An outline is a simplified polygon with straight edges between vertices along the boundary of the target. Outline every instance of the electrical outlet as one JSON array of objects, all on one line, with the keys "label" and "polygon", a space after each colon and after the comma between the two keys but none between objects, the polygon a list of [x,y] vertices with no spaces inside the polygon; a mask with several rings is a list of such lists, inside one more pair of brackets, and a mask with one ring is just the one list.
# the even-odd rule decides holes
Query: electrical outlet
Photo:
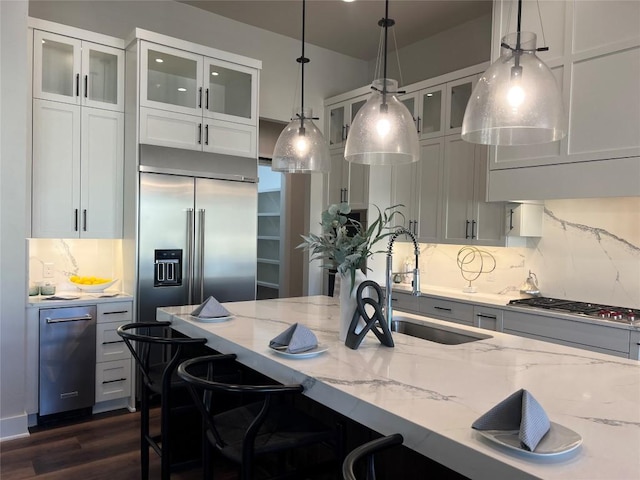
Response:
[{"label": "electrical outlet", "polygon": [[43,265],[43,278],[52,278],[54,275],[54,264],[45,262]]}]

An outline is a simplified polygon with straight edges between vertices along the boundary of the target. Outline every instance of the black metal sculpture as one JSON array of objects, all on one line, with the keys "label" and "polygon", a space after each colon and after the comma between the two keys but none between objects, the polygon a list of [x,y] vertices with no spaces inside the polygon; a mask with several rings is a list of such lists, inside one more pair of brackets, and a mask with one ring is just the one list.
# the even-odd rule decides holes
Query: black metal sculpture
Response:
[{"label": "black metal sculpture", "polygon": [[[359,285],[356,294],[357,307],[350,324],[345,342],[346,346],[352,349],[357,349],[363,340],[367,333],[371,330],[382,344],[388,347],[394,347],[394,343],[388,323],[385,318],[382,308],[383,295],[380,285],[375,282],[370,280],[366,280]],[[370,297],[363,298],[363,290],[369,287],[377,292],[377,301]],[[356,329],[361,318],[365,321],[365,325],[360,332],[356,333]],[[371,306],[374,310],[370,317],[366,310],[366,305]]]}]

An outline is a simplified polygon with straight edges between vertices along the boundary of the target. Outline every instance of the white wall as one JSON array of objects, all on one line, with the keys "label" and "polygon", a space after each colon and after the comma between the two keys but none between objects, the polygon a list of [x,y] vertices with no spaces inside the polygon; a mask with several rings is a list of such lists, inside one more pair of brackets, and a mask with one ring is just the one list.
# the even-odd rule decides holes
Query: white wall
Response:
[{"label": "white wall", "polygon": [[[390,43],[388,57],[388,77],[398,80],[400,86],[406,85],[445,74],[470,66],[482,63],[490,60],[491,50],[491,38],[492,20],[491,15],[485,15],[400,49],[397,56]],[[372,59],[369,63],[369,83],[374,78],[376,59]],[[398,56],[402,75],[402,82],[398,71]],[[401,23],[397,27],[397,35],[401,34]]]},{"label": "white wall", "polygon": [[27,198],[27,102],[28,98],[27,27],[27,4],[23,1],[0,1],[0,56],[2,60],[0,68],[0,203],[0,312],[0,435],[3,439],[27,434],[27,418],[25,412],[25,308],[26,274]]}]

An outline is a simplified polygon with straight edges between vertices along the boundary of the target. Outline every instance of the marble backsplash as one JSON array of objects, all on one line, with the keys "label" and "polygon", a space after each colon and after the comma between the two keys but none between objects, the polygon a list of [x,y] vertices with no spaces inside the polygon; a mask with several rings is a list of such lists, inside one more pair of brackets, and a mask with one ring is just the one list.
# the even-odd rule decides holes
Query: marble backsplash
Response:
[{"label": "marble backsplash", "polygon": [[[530,239],[526,248],[479,247],[491,254],[497,262],[494,272],[482,274],[472,284],[478,292],[498,294],[517,293],[531,269],[538,277],[541,294],[545,296],[634,308],[640,308],[640,197],[627,198],[610,198],[546,201],[545,206],[542,238]],[[457,264],[457,256],[461,245],[421,244],[420,269],[422,284],[462,290],[468,283],[463,279]],[[405,258],[413,255],[413,249],[409,244],[396,244],[394,255],[394,270],[400,268]]]},{"label": "marble backsplash", "polygon": [[[67,281],[71,275],[92,276],[119,279],[110,289],[115,290],[120,290],[123,270],[122,249],[122,240],[92,239],[28,239],[28,273],[29,283],[40,282],[50,282],[56,286],[57,291],[73,291],[77,289]],[[43,278],[44,263],[53,263],[53,278]]]}]

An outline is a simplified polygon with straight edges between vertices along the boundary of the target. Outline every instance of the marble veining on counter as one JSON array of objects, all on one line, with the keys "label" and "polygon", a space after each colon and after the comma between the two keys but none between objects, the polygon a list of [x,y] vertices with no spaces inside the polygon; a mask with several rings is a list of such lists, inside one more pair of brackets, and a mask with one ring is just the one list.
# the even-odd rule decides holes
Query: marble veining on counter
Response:
[{"label": "marble veining on counter", "polygon": [[[339,412],[384,434],[399,431],[405,436],[405,445],[471,478],[628,479],[640,479],[640,362],[495,332],[481,331],[493,336],[488,339],[456,346],[438,344],[394,333],[395,348],[383,347],[372,334],[368,336],[358,350],[350,350],[337,340],[339,309],[336,299],[319,296],[224,304],[235,316],[232,320],[220,323],[202,323],[188,314],[195,306],[160,308],[157,320],[171,320],[176,329],[190,336],[205,336],[212,348],[225,353],[236,353],[241,362],[281,382],[299,382],[306,386],[305,394]],[[580,433],[584,442],[576,451],[551,458],[536,458],[498,448],[469,428],[473,421],[497,403],[521,388],[527,388],[542,405],[551,420]],[[305,360],[282,358],[269,351],[268,341],[294,322],[302,322],[315,332],[319,341],[329,347],[327,353]],[[446,322],[414,316],[437,325],[451,325]],[[458,329],[474,332],[479,329],[457,325]]]}]

